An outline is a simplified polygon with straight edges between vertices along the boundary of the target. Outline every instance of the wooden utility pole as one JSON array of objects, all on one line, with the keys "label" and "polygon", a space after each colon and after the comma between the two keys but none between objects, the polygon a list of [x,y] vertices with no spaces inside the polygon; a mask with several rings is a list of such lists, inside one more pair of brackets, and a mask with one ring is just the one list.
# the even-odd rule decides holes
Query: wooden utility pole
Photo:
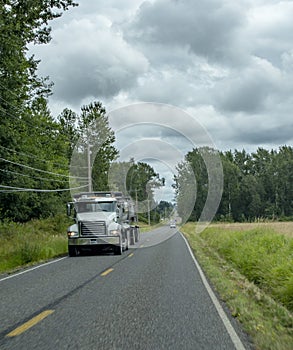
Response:
[{"label": "wooden utility pole", "polygon": [[148,198],[147,202],[148,206],[148,224],[150,227],[150,201]]},{"label": "wooden utility pole", "polygon": [[88,177],[88,191],[91,192],[92,192],[92,182],[91,165],[91,152],[90,148],[91,146],[89,142],[88,141],[87,154],[87,161]]}]

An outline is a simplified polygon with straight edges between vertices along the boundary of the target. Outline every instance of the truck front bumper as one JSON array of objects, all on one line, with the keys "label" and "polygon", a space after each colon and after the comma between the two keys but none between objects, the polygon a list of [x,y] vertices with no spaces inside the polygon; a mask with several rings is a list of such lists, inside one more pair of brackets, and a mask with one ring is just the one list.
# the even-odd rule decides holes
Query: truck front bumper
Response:
[{"label": "truck front bumper", "polygon": [[121,237],[119,236],[94,236],[92,237],[82,237],[68,238],[68,245],[75,246],[104,246],[109,245],[120,246],[121,244]]}]

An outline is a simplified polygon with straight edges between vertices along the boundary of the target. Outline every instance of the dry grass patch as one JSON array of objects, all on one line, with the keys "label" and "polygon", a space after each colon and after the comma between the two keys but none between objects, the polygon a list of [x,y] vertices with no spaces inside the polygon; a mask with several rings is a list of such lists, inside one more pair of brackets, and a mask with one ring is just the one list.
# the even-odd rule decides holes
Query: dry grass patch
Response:
[{"label": "dry grass patch", "polygon": [[283,234],[289,237],[293,237],[293,222],[256,222],[252,223],[214,223],[209,225],[209,227],[222,228],[226,230],[239,231],[246,231],[256,229],[263,229],[261,228],[269,229],[273,230],[276,233]]}]

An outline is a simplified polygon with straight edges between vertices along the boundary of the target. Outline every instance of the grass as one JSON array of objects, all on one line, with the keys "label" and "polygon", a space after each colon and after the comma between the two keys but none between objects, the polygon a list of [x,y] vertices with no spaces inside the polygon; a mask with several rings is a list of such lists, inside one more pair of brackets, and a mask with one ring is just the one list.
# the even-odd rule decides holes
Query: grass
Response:
[{"label": "grass", "polygon": [[209,227],[223,228],[227,230],[237,231],[241,231],[245,230],[245,231],[258,228],[265,229],[273,230],[274,232],[275,233],[282,234],[287,236],[293,238],[293,222],[255,222],[253,223],[223,223],[211,224]]},{"label": "grass", "polygon": [[63,216],[57,216],[57,217],[41,220],[37,220],[22,224],[11,222],[4,222],[0,223],[0,273],[10,272],[20,267],[31,265],[37,262],[44,261],[57,256],[62,255],[67,253],[67,241],[66,230],[69,225],[68,219]]},{"label": "grass", "polygon": [[221,297],[228,304],[232,315],[242,323],[245,330],[251,337],[256,349],[281,350],[286,350],[292,347],[293,341],[293,320],[292,315],[293,307],[292,303],[293,297],[293,239],[288,235],[276,231],[276,226],[257,224],[252,228],[249,224],[238,224],[234,225],[214,224],[199,234],[195,234],[195,224],[187,223],[182,229],[204,270]]}]

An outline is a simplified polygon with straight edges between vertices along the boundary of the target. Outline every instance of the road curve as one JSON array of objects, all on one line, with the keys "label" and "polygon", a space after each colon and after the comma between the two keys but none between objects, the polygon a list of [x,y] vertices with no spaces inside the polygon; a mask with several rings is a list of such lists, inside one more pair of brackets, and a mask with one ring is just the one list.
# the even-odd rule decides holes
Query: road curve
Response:
[{"label": "road curve", "polygon": [[65,258],[7,279],[0,279],[0,349],[100,349],[208,349],[249,349],[249,344],[245,336],[232,319],[233,331],[236,335],[236,341],[229,333],[204,284],[186,243],[180,233],[165,227],[141,235],[141,243],[145,247],[140,249],[137,246],[120,256],[108,255],[82,256],[74,258]]}]

